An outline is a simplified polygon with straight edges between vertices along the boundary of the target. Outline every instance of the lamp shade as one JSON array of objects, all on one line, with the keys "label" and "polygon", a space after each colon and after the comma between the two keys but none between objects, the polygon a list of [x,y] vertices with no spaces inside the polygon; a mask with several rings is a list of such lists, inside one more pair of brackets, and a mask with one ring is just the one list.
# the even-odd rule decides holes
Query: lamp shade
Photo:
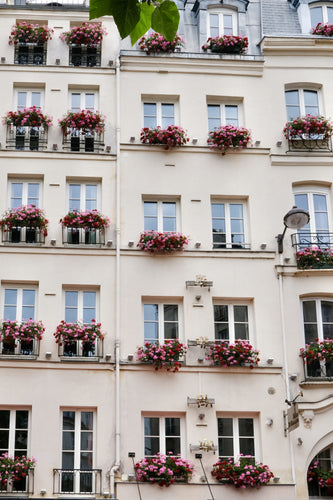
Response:
[{"label": "lamp shade", "polygon": [[309,221],[310,217],[309,213],[305,210],[297,207],[293,207],[284,217],[284,225],[289,228],[295,229],[299,229],[306,225]]}]

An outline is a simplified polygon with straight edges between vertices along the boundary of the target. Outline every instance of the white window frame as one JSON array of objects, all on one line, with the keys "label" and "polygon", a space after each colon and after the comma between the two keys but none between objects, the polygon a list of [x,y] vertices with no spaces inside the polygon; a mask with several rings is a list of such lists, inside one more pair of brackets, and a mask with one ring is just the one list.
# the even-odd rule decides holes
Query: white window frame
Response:
[{"label": "white window frame", "polygon": [[99,291],[97,288],[81,287],[83,288],[67,287],[63,287],[63,303],[64,319],[66,316],[66,292],[75,292],[78,294],[77,313],[77,318],[76,322],[83,322],[83,300],[84,292],[91,292],[95,293],[95,315],[94,319],[99,322]]},{"label": "white window frame", "polygon": [[211,34],[211,29],[210,14],[214,14],[219,16],[219,36],[224,36],[224,15],[232,16],[232,35],[238,35],[238,14],[236,11],[229,9],[207,9],[207,31],[208,37],[215,38]]},{"label": "white window frame", "polygon": [[44,88],[38,87],[33,88],[29,87],[25,88],[26,87],[14,87],[14,109],[18,111],[18,94],[21,92],[26,92],[27,94],[26,106],[24,107],[28,108],[32,106],[32,94],[35,93],[40,93],[40,104],[39,109],[43,109],[44,106],[45,92]]},{"label": "white window frame", "polygon": [[158,126],[162,127],[162,107],[165,103],[165,105],[174,105],[174,117],[172,125],[178,125],[179,120],[178,111],[178,100],[170,100],[167,98],[162,98],[158,99],[153,97],[152,98],[146,97],[148,98],[142,98],[142,127],[145,127],[145,113],[144,108],[145,104],[152,104],[156,105],[156,128]]},{"label": "white window frame", "polygon": [[209,114],[208,110],[210,106],[218,106],[219,108],[219,118],[220,122],[219,126],[217,128],[221,126],[224,126],[231,123],[226,119],[226,107],[231,106],[236,107],[237,109],[237,125],[233,125],[237,127],[241,125],[242,121],[241,111],[241,107],[239,102],[232,101],[228,102],[229,101],[226,102],[208,102],[207,105],[208,130],[210,131],[214,130],[215,127],[210,127],[209,124]]},{"label": "white window frame", "polygon": [[[69,90],[69,109],[72,110],[72,95],[75,94],[80,95],[80,110],[85,110],[89,109],[92,111],[94,111],[98,109],[98,99],[99,95],[98,90],[84,90],[72,88],[70,89]],[[92,108],[86,108],[86,96],[87,94],[94,95],[94,107]],[[74,112],[78,112],[78,109],[77,111]]]},{"label": "white window frame", "polygon": [[322,23],[324,24],[328,22],[328,20],[327,7],[328,7],[332,8],[333,6],[332,4],[322,3],[317,3],[310,6],[309,5],[310,16],[310,20],[311,28],[315,28],[316,26],[317,25],[312,25],[311,16],[311,10],[315,8],[321,7],[322,16],[323,20]]},{"label": "white window frame", "polygon": [[69,211],[70,203],[70,185],[76,185],[80,186],[80,206],[79,211],[86,211],[86,186],[96,186],[96,210],[100,210],[101,187],[101,183],[98,181],[84,181],[71,179],[67,181],[67,208]]},{"label": "white window frame", "polygon": [[[93,408],[61,408],[61,435],[63,438],[63,418],[64,412],[75,412],[74,433],[74,450],[66,450],[69,452],[74,452],[74,465],[73,469],[77,469],[81,471],[80,466],[80,457],[81,451],[91,451],[89,450],[81,450],[81,414],[85,412],[91,412],[93,415],[93,427],[92,431],[93,435],[92,450],[92,461],[93,465],[91,470],[95,469],[96,453],[96,410]],[[79,494],[80,492],[80,474],[74,474],[73,486],[74,484],[73,492]],[[95,491],[95,487],[94,480],[95,477],[92,471],[92,491]],[[63,468],[63,462],[62,453],[67,451],[61,446],[61,463]],[[83,468],[82,470],[83,474],[85,472]],[[61,486],[61,480],[60,483]]]},{"label": "white window frame", "polygon": [[[213,303],[213,310],[214,332],[214,340],[221,340],[216,338],[215,325],[221,323],[216,321],[215,320],[215,306],[228,306],[228,317],[229,339],[225,342],[234,343],[237,338],[240,338],[235,336],[235,330],[234,307],[237,306],[247,306],[247,315],[248,319],[247,323],[248,329],[248,336],[247,340],[252,343],[253,335],[252,329],[253,321],[253,306],[252,302],[239,299],[240,300],[232,300],[228,301],[215,299]],[[238,323],[244,323],[242,322],[235,322]]]},{"label": "white window frame", "polygon": [[182,322],[183,312],[182,303],[175,299],[169,298],[171,299],[161,301],[152,299],[151,301],[147,299],[143,301],[143,308],[142,306],[143,314],[143,337],[145,342],[149,341],[153,342],[153,339],[146,339],[145,334],[145,323],[148,322],[145,318],[144,309],[144,305],[157,305],[158,311],[158,338],[156,339],[156,343],[158,342],[162,344],[167,340],[164,335],[165,335],[165,331],[164,324],[165,326],[164,315],[164,306],[171,305],[176,305],[178,308],[178,322],[174,322],[178,324],[178,334],[177,339],[180,340],[183,338],[183,327]]},{"label": "white window frame", "polygon": [[[176,227],[175,232],[179,232],[180,207],[179,200],[173,198],[167,199],[155,199],[143,198],[143,214],[144,226],[145,224],[145,203],[157,203],[157,232],[167,232],[164,228],[164,224],[163,203],[174,203],[176,209],[175,214]],[[169,231],[172,232],[174,231]]]},{"label": "white window frame", "polygon": [[[261,460],[259,453],[260,453],[260,448],[258,440],[259,434],[259,425],[258,416],[252,413],[240,414],[231,414],[217,413],[217,432],[218,438],[217,442],[219,442],[219,438],[223,436],[220,436],[218,432],[218,419],[223,418],[228,418],[232,419],[233,432],[233,436],[224,436],[227,437],[233,437],[233,450],[234,454],[232,458],[237,461],[240,455],[240,438],[243,437],[239,435],[239,427],[238,425],[239,419],[252,419],[253,423],[253,429],[254,435],[249,437],[253,438],[254,444],[254,458],[256,462]],[[219,457],[228,457],[225,455],[220,455],[220,450],[218,444],[218,451]]]},{"label": "white window frame", "polygon": [[5,290],[10,289],[17,290],[16,313],[16,321],[22,321],[23,303],[23,290],[33,291],[35,292],[34,315],[33,319],[37,319],[37,311],[38,291],[37,286],[29,285],[22,285],[2,284],[2,315],[4,320],[9,319],[5,317],[4,311],[5,303]]},{"label": "white window frame", "polygon": [[[307,195],[308,203],[308,209],[310,216],[309,226],[310,228],[310,233],[320,233],[320,229],[316,229],[315,213],[313,197],[315,195],[320,195],[326,197],[326,202],[328,218],[328,232],[332,232],[332,211],[330,197],[330,190],[324,187],[306,186],[295,186],[293,189],[293,193],[294,197],[297,195]],[[301,227],[299,231],[300,233],[304,232]]]},{"label": "white window frame", "polygon": [[[19,408],[21,407],[16,407],[15,409],[6,407],[0,407],[0,411],[9,411],[10,418],[9,419],[9,434],[8,447],[7,452],[9,456],[15,456],[15,434],[17,430],[27,430],[27,448],[26,453],[24,453],[25,457],[30,455],[30,437],[31,415],[31,410],[25,407]],[[16,411],[26,411],[28,414],[28,425],[26,429],[16,427]],[[0,430],[6,430],[4,428]],[[16,451],[19,452],[18,448]]]},{"label": "white window frame", "polygon": [[[248,228],[247,199],[225,199],[211,198],[211,226],[212,242],[212,246],[214,250],[224,250],[233,249],[231,250],[239,249],[243,250],[249,248],[248,237]],[[244,243],[240,244],[232,242],[231,224],[230,205],[242,205],[243,209],[243,214],[244,236]],[[225,239],[226,239],[225,243],[214,243],[213,235],[218,233],[213,233],[213,220],[212,207],[213,204],[224,204],[225,208]],[[215,247],[214,245],[219,245]],[[224,245],[223,247],[220,245]],[[240,245],[242,245],[241,249]]]},{"label": "white window frame", "polygon": [[[166,418],[178,418],[180,421],[180,454],[183,458],[185,455],[185,421],[184,414],[174,413],[159,415],[161,414],[143,414],[142,419],[142,424],[143,446],[143,455],[147,457],[151,457],[155,455],[145,455],[145,429],[144,424],[145,418],[159,418],[159,453],[166,454],[166,437],[165,426]],[[152,437],[157,437],[156,435]]]},{"label": "white window frame", "polygon": [[39,192],[38,201],[39,202],[34,205],[40,208],[42,207],[42,197],[43,183],[42,179],[35,179],[13,178],[9,178],[8,181],[8,207],[12,208],[12,198],[13,200],[12,192],[12,188],[13,184],[22,184],[22,191],[21,206],[28,205],[28,188],[29,184],[38,184],[39,188]]},{"label": "white window frame", "polygon": [[305,331],[305,325],[303,313],[304,309],[303,308],[303,304],[306,302],[315,302],[316,312],[317,337],[319,341],[320,341],[324,340],[323,325],[322,312],[321,303],[324,302],[331,302],[333,307],[333,299],[330,297],[309,297],[302,299],[301,303],[302,309],[302,319],[303,329],[304,343],[308,343],[306,342]]},{"label": "white window frame", "polygon": [[286,100],[286,96],[288,92],[293,91],[298,91],[299,102],[300,116],[304,116],[307,114],[305,108],[306,108],[304,95],[304,91],[316,92],[317,96],[318,104],[318,115],[324,114],[323,113],[323,108],[321,88],[318,86],[308,86],[305,84],[302,86],[287,86],[285,89],[285,103],[287,120],[290,121],[288,110],[288,106]]}]

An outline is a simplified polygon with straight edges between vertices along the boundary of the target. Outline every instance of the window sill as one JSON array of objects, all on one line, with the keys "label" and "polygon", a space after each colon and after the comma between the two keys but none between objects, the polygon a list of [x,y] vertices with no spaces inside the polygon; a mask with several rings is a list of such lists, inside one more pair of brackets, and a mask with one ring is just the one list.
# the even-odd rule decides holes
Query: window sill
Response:
[{"label": "window sill", "polygon": [[94,363],[99,362],[100,358],[97,356],[86,357],[82,356],[60,356],[60,360],[63,362],[87,362]]},{"label": "window sill", "polygon": [[4,354],[0,354],[0,360],[18,360],[23,361],[27,360],[28,361],[35,360],[39,357],[36,355],[28,355],[16,354],[10,355],[12,354],[6,355]]}]

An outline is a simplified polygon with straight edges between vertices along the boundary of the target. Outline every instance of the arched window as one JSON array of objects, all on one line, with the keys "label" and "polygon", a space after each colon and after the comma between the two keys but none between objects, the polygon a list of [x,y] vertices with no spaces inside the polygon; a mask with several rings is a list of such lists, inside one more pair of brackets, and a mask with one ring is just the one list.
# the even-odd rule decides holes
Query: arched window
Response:
[{"label": "arched window", "polygon": [[332,498],[333,494],[333,445],[331,445],[316,455],[309,466],[307,475],[309,498],[319,498],[326,497]]}]

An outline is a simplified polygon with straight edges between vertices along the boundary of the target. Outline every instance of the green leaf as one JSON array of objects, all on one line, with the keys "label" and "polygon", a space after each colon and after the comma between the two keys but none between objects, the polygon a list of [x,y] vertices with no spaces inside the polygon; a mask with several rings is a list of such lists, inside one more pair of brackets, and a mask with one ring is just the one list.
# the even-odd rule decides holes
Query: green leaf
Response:
[{"label": "green leaf", "polygon": [[105,15],[112,15],[112,10],[111,1],[109,0],[90,0],[89,10],[90,18],[91,19],[93,19],[101,17]]},{"label": "green leaf", "polygon": [[177,32],[180,17],[178,9],[176,5],[173,1],[169,0],[164,0],[161,4],[157,6],[152,14],[152,28],[156,31],[164,36],[168,41],[173,41]]},{"label": "green leaf", "polygon": [[111,3],[112,13],[115,22],[118,28],[121,38],[124,38],[129,35],[138,23],[140,19],[140,13],[141,13],[139,5],[136,0],[107,0]]},{"label": "green leaf", "polygon": [[132,46],[133,44],[148,31],[151,26],[151,20],[152,14],[154,10],[154,6],[147,3],[141,3],[140,6],[141,13],[139,22],[137,24],[130,34]]}]

